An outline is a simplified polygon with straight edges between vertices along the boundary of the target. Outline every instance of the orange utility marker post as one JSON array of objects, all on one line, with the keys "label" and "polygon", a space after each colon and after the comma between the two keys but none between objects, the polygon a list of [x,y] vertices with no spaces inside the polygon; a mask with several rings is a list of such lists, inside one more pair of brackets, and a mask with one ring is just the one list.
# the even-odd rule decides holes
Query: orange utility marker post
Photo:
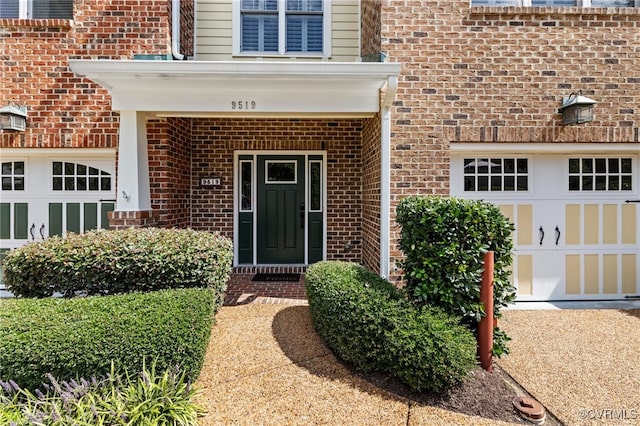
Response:
[{"label": "orange utility marker post", "polygon": [[481,302],[484,306],[485,316],[481,319],[478,329],[478,346],[479,356],[482,368],[492,373],[492,354],[493,338],[494,318],[493,285],[494,263],[494,251],[488,251],[484,257],[484,268],[482,278],[480,293]]}]

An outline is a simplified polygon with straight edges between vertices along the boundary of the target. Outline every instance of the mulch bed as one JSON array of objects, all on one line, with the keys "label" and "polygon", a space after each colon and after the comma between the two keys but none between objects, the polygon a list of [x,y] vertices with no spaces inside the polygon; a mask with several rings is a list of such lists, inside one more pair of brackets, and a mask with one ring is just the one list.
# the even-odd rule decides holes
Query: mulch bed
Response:
[{"label": "mulch bed", "polygon": [[[369,374],[353,373],[386,391],[414,402],[468,415],[514,423],[533,424],[520,416],[514,408],[513,401],[515,397],[527,392],[517,392],[517,386],[509,376],[498,366],[494,365],[493,372],[489,373],[479,368],[473,371],[468,380],[452,388],[447,392],[442,394],[420,393],[413,391],[393,377],[388,375],[376,373]],[[548,413],[544,425],[562,425]]]}]

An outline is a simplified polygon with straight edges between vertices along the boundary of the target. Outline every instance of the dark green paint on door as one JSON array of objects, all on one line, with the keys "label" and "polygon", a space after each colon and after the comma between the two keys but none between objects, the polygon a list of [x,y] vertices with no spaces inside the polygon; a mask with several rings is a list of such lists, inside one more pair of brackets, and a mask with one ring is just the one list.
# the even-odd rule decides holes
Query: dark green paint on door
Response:
[{"label": "dark green paint on door", "polygon": [[257,169],[257,260],[258,264],[295,264],[304,263],[304,247],[306,222],[304,202],[305,198],[305,165],[304,156],[258,156]]}]

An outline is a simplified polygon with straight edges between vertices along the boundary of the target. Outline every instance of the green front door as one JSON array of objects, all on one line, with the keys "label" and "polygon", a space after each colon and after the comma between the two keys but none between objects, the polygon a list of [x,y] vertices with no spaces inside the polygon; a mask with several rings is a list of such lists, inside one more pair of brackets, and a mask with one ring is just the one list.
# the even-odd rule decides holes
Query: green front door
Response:
[{"label": "green front door", "polygon": [[306,214],[305,203],[305,156],[276,156],[266,155],[257,157],[257,260],[259,264],[295,264],[304,263],[305,223]]}]

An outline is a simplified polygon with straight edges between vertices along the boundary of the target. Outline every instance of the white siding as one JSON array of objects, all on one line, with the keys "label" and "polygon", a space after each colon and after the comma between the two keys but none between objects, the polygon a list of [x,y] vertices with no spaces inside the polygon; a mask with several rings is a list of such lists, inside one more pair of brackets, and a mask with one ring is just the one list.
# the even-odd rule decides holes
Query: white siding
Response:
[{"label": "white siding", "polygon": [[[209,61],[252,60],[255,58],[245,56],[233,57],[232,52],[232,0],[196,0],[196,43],[195,50],[196,60]],[[359,14],[360,6],[359,0],[340,0],[332,2],[332,27],[331,56],[329,60],[343,62],[354,62],[359,58],[360,50],[360,30]],[[282,60],[288,57],[265,57],[264,60]],[[306,58],[298,60],[321,60],[321,58]]]}]

